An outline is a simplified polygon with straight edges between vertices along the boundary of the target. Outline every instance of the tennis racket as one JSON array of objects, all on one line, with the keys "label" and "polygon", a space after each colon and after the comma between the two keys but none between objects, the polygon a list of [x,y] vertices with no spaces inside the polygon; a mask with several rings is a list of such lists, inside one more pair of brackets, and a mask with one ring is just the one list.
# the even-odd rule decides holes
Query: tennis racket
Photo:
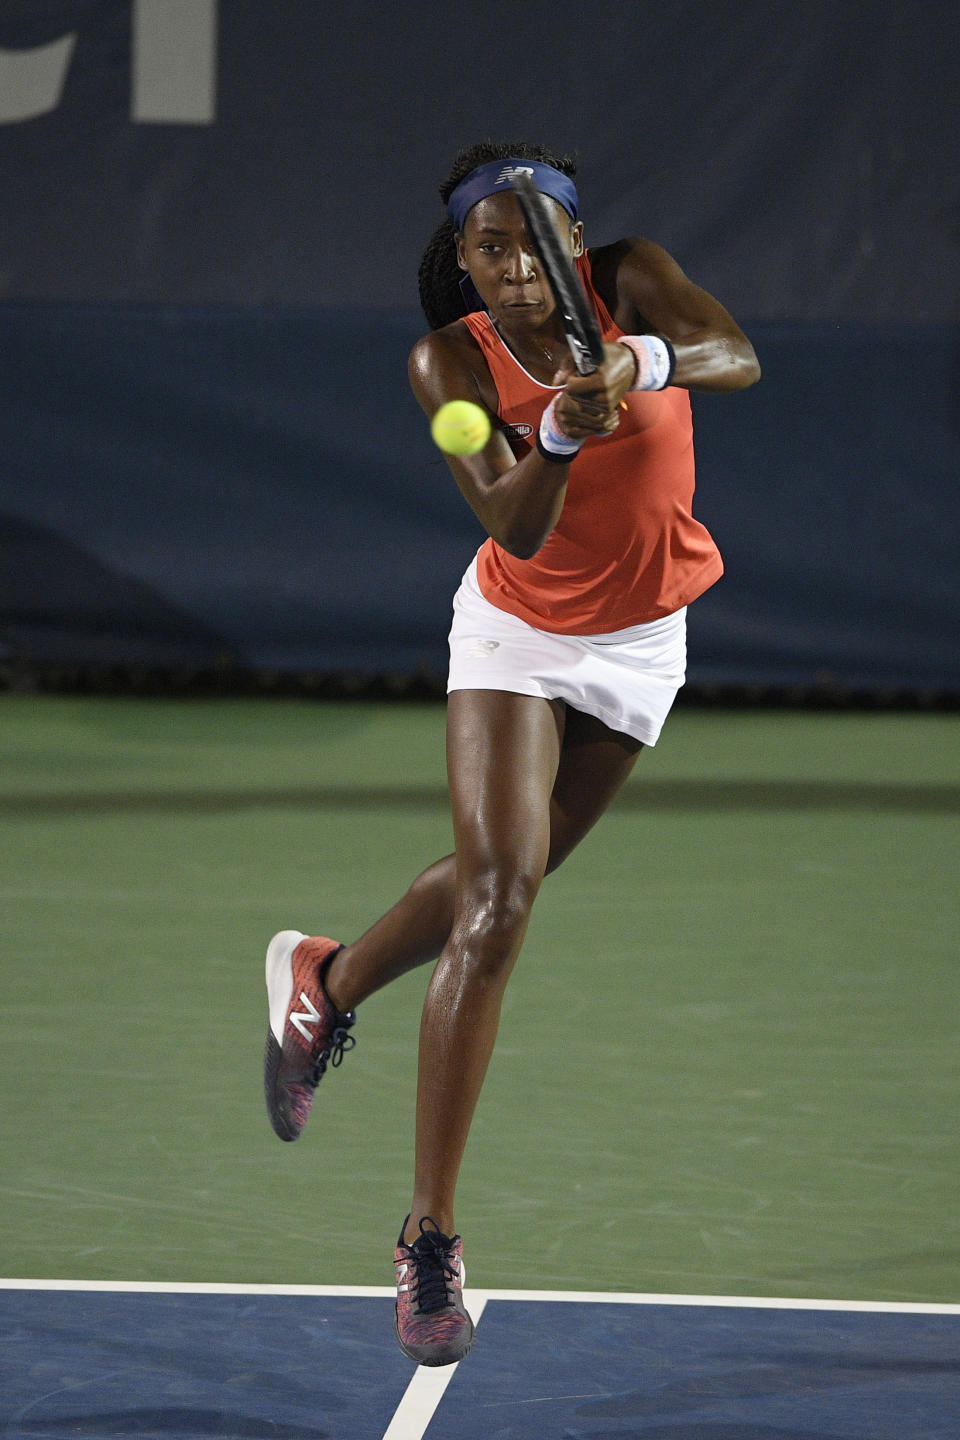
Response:
[{"label": "tennis racket", "polygon": [[511,178],[528,230],[561,313],[567,338],[578,374],[590,374],[603,362],[603,341],[595,315],[587,299],[572,261],[562,244],[547,198],[536,189],[529,174],[517,167]]}]

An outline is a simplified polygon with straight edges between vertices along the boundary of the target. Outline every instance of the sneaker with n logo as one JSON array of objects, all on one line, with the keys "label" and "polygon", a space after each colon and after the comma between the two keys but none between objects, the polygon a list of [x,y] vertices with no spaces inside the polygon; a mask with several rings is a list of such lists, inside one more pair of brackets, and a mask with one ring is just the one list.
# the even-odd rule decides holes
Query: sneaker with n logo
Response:
[{"label": "sneaker with n logo", "polygon": [[322,979],[332,959],[344,947],[327,937],[310,937],[289,929],[274,936],[267,950],[265,967],[269,1012],[269,1021],[264,1059],[264,1086],[268,1116],[275,1133],[285,1142],[298,1139],[309,1115],[316,1087],[329,1065],[339,1066],[346,1051],[353,1048],[356,1039],[348,1033],[355,1023],[355,1013],[341,1013],[329,999]]},{"label": "sneaker with n logo", "polygon": [[400,1349],[419,1365],[437,1367],[456,1363],[468,1353],[474,1341],[474,1325],[463,1303],[462,1290],[465,1276],[460,1235],[449,1237],[442,1233],[431,1218],[425,1217],[419,1224],[420,1234],[411,1246],[404,1243],[405,1220],[395,1251],[395,1265],[397,1285],[396,1331]]}]

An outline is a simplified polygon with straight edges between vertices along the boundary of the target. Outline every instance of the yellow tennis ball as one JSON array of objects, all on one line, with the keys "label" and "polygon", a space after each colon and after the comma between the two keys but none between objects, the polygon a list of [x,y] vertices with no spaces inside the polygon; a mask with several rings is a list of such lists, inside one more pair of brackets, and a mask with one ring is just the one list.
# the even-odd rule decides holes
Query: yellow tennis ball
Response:
[{"label": "yellow tennis ball", "polygon": [[475,403],[464,400],[452,400],[441,406],[434,415],[431,424],[432,437],[437,446],[446,453],[458,455],[472,455],[483,449],[489,440],[491,433],[491,423],[487,412]]}]

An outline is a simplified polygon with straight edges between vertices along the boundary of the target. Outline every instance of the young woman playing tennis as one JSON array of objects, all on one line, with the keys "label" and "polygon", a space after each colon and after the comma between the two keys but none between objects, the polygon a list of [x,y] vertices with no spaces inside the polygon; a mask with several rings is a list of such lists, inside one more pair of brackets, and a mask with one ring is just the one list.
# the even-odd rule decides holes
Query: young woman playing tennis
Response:
[{"label": "young woman playing tennis", "polygon": [[[691,515],[694,477],[689,390],[732,391],[754,384],[760,372],[751,344],[721,305],[689,280],[660,246],[636,237],[586,252],[571,163],[536,146],[483,144],[460,153],[441,192],[449,217],[432,238],[421,265],[419,290],[431,330],[410,356],[410,384],[428,417],[449,399],[470,399],[487,409],[493,423],[492,437],[479,455],[447,458],[456,482],[489,534],[455,595],[450,645],[447,757],[456,851],[432,865],[391,910],[351,945],[286,930],[272,940],[266,959],[270,1011],[264,1079],[270,1120],[281,1139],[298,1138],[319,1079],[353,1045],[354,1010],[371,993],[415,966],[436,958],[421,1021],[413,1197],[396,1246],[398,1340],[407,1355],[425,1365],[459,1361],[473,1342],[473,1326],[462,1302],[462,1243],[454,1228],[454,1193],[469,1128],[497,1032],[501,1003],[543,876],[560,865],[617,795],[643,746],[654,744],[685,674],[685,607],[721,576],[722,562],[712,539]],[[604,337],[604,361],[593,375],[576,375],[555,301],[539,267],[509,178],[516,165],[531,169],[536,188],[549,197]]]}]

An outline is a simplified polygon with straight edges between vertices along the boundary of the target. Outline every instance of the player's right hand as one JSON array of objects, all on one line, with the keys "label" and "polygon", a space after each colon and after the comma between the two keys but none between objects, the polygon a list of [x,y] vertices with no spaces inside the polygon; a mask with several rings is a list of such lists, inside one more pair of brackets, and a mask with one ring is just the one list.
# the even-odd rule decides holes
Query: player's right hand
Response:
[{"label": "player's right hand", "polygon": [[585,376],[576,372],[572,359],[557,371],[553,383],[565,387],[558,399],[554,413],[557,424],[572,440],[612,434],[619,422],[620,402],[634,382],[637,361],[623,345],[604,343],[604,362],[597,370]]}]

